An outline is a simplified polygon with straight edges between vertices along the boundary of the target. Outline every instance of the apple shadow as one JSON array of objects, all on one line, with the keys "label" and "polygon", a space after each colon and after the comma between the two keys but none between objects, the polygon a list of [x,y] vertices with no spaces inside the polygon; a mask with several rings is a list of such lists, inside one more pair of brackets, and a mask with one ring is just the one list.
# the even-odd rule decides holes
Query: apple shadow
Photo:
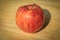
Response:
[{"label": "apple shadow", "polygon": [[50,13],[47,9],[43,9],[44,14],[45,16],[45,20],[43,25],[41,29],[36,32],[38,32],[42,30],[47,27],[49,23],[51,18],[51,14]]}]

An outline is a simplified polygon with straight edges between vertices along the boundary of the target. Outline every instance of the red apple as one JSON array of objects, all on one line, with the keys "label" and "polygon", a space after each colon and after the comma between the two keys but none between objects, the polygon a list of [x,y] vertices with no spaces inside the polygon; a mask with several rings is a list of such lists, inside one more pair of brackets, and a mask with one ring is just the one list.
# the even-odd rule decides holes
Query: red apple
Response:
[{"label": "red apple", "polygon": [[26,32],[33,33],[34,33],[41,29],[44,22],[44,15],[43,11],[41,7],[35,4],[29,4],[31,5],[27,5],[19,7],[16,13],[16,23],[20,29]]}]

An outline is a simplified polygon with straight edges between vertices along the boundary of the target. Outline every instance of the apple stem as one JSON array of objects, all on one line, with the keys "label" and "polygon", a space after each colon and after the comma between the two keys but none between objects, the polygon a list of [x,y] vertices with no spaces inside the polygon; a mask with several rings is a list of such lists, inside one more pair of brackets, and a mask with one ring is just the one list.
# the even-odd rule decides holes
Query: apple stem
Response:
[{"label": "apple stem", "polygon": [[36,8],[35,7],[35,4],[33,4],[32,9]]}]

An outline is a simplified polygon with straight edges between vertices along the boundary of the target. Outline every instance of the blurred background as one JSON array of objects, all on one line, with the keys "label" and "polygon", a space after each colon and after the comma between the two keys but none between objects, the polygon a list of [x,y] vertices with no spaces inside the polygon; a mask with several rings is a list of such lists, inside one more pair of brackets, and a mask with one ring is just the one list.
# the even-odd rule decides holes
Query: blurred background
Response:
[{"label": "blurred background", "polygon": [[[0,40],[60,40],[60,0],[0,0]],[[16,24],[16,13],[17,9],[21,6],[30,4],[34,4],[34,3],[40,6],[43,10],[46,17],[45,26],[45,28],[44,28],[40,31],[36,33],[32,34],[26,33],[19,29]]]}]

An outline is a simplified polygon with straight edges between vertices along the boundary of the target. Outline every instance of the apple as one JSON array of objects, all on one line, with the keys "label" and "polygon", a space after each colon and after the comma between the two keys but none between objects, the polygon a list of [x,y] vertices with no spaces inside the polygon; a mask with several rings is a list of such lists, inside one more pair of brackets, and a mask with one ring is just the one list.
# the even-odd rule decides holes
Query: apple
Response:
[{"label": "apple", "polygon": [[24,31],[30,33],[34,33],[38,31],[42,28],[44,21],[44,15],[43,11],[41,7],[35,4],[31,4],[29,5],[25,5],[18,8],[16,14],[16,23],[19,28]]}]

